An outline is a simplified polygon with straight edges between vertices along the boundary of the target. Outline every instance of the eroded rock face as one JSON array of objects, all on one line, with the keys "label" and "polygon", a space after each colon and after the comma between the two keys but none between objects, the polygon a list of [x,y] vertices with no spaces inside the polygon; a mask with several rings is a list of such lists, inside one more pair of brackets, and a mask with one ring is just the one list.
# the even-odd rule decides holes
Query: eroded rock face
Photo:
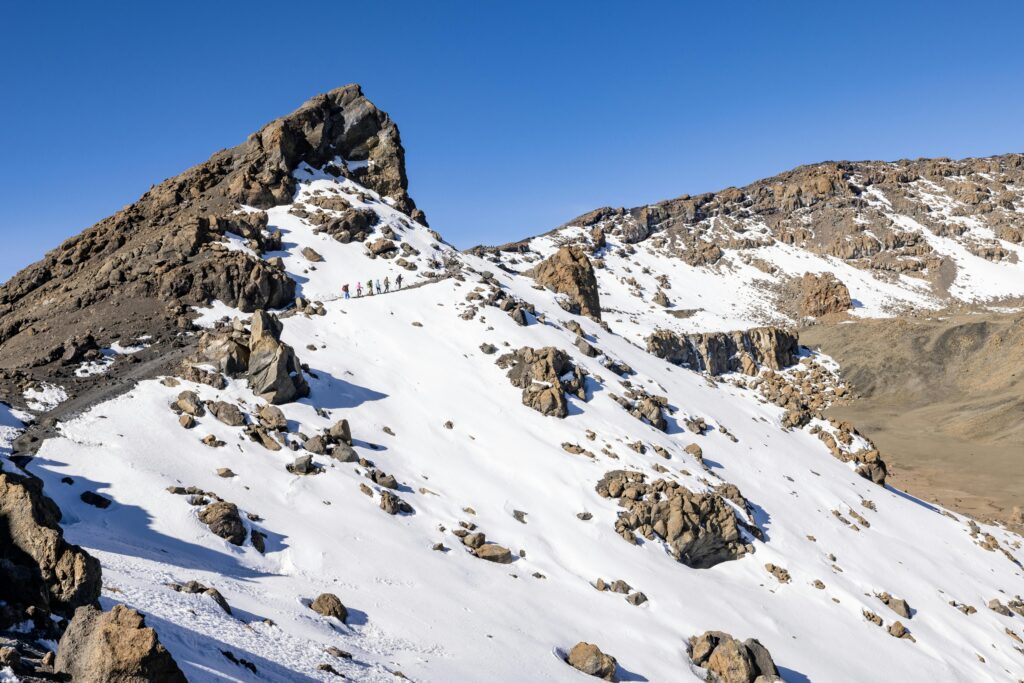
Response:
[{"label": "eroded rock face", "polygon": [[821,317],[826,315],[844,313],[853,306],[849,291],[845,284],[831,273],[805,273],[800,282],[801,299],[800,312],[801,316]]},{"label": "eroded rock face", "polygon": [[601,315],[598,287],[593,267],[584,249],[578,246],[567,246],[561,248],[552,256],[535,267],[531,272],[536,282],[555,292],[566,295],[571,303],[569,307],[570,312],[584,315],[599,320]]},{"label": "eroded rock face", "polygon": [[[76,608],[97,603],[101,588],[101,571],[99,562],[80,548],[65,542],[59,523],[62,516],[55,504],[42,493],[41,483],[37,480],[12,473],[0,472],[0,598],[15,614],[10,616],[20,619],[24,608],[30,606],[70,617]],[[7,610],[0,607],[0,628],[7,620]]]},{"label": "eroded rock face", "polygon": [[799,350],[798,338],[795,332],[773,327],[759,327],[741,331],[679,335],[667,330],[657,330],[647,338],[647,350],[660,358],[696,371],[716,375],[732,372],[741,372],[748,375],[756,375],[763,366],[773,370],[780,370],[796,363]]},{"label": "eroded rock face", "polygon": [[107,683],[188,683],[186,678],[171,655],[160,642],[155,631],[147,627],[141,614],[123,605],[117,605],[110,611],[105,613],[92,606],[79,607],[59,643],[54,668],[56,672],[69,675],[75,681],[93,681]]},{"label": "eroded rock face", "polygon": [[[602,497],[617,498],[624,511],[620,512],[614,528],[627,542],[636,543],[636,532],[650,540],[657,538],[663,541],[674,558],[685,565],[695,568],[708,568],[725,561],[736,559],[753,551],[753,547],[743,541],[741,529],[747,529],[752,535],[756,531],[739,520],[726,498],[718,493],[695,493],[672,481],[660,479],[645,484],[645,475],[636,471],[615,470],[605,474],[595,488]],[[733,486],[728,493],[729,497],[743,503],[743,509],[749,505]]]},{"label": "eroded rock face", "polygon": [[523,347],[512,353],[504,354],[495,361],[500,368],[509,369],[507,376],[513,385],[523,389],[522,399],[523,404],[543,414],[563,418],[568,415],[568,407],[565,397],[566,391],[586,401],[585,376],[583,371],[572,363],[567,353],[553,347],[546,347],[539,349]]},{"label": "eroded rock face", "polygon": [[689,652],[691,660],[694,664],[709,671],[715,678],[709,679],[723,683],[767,683],[771,681],[780,681],[777,668],[768,650],[755,639],[749,639],[742,642],[726,633],[718,631],[709,631],[689,639]]}]

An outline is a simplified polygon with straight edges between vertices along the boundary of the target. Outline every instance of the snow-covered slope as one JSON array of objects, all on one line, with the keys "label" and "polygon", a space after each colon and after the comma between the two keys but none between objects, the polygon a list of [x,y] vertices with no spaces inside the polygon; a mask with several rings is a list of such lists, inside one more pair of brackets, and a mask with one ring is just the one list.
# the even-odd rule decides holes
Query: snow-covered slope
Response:
[{"label": "snow-covered slope", "polygon": [[[1022,616],[1000,616],[985,605],[1023,592],[1020,538],[997,527],[972,527],[968,520],[856,475],[851,464],[834,459],[812,429],[833,429],[819,419],[796,431],[781,428],[782,411],[732,377],[716,382],[647,354],[641,339],[657,326],[691,330],[743,328],[773,318],[762,271],[736,260],[721,270],[695,268],[637,247],[630,255],[610,235],[603,268],[597,272],[609,329],[563,310],[555,295],[484,257],[461,255],[355,182],[299,171],[296,204],[323,192],[373,210],[416,253],[417,272],[399,269],[389,260],[368,258],[364,244],[338,244],[286,205],[269,210],[269,228],[283,232],[283,262],[306,299],[324,301],[324,314],[285,317],[283,338],[309,367],[310,397],[282,406],[291,431],[311,435],[347,418],[358,454],[399,480],[398,494],[415,512],[392,516],[380,508],[381,488],[365,476],[369,466],[314,456],[324,472],[301,477],[285,470],[299,452],[267,450],[207,413],[188,431],[169,408],[182,390],[241,405],[252,416],[263,403],[241,379],[222,388],[153,379],[60,425],[60,437],[46,441],[29,466],[63,510],[65,535],[103,561],[105,603],[126,603],[142,611],[191,681],[331,681],[325,663],[353,680],[392,681],[398,671],[414,681],[583,681],[559,654],[585,640],[618,658],[620,680],[701,681],[686,655],[686,639],[710,629],[761,639],[788,683],[861,681],[992,681],[1024,678]],[[594,490],[604,473],[619,468],[674,480],[697,493],[730,482],[748,499],[760,537],[746,536],[754,552],[703,570],[677,563],[658,539],[629,544],[613,529],[620,507]],[[572,396],[567,418],[545,416],[527,406],[494,359],[521,346],[563,348],[587,374],[585,401]],[[832,268],[847,283],[863,314],[877,314],[895,300],[928,307],[929,294],[910,281],[879,283],[855,268],[779,244],[756,254],[790,273]],[[185,497],[166,489],[195,486],[236,504],[267,537],[265,555],[247,543],[239,548],[212,534]],[[468,298],[487,270],[505,292],[535,307],[525,327],[494,306],[472,311]],[[664,433],[628,414],[614,398],[631,387],[667,397],[671,410]],[[477,559],[451,531],[472,525],[517,555],[507,566]],[[373,297],[339,299],[341,284],[397,276],[424,285]],[[630,276],[650,295],[663,273],[676,308],[702,309],[680,319],[634,295]],[[322,592],[336,593],[350,610],[347,625],[318,615],[307,605]],[[233,608],[229,616],[206,596],[175,592],[167,584],[194,580],[218,589]],[[636,607],[622,594],[595,590],[596,579],[623,580],[649,599]],[[896,617],[875,595],[884,591],[910,602],[912,618]],[[603,356],[585,356],[564,322],[578,323]],[[459,277],[417,278],[446,259],[462,266]],[[91,508],[79,498],[88,489],[114,500],[108,509]],[[546,256],[563,234],[534,239],[531,248]],[[885,628],[899,618],[916,640],[893,638]],[[709,428],[699,436],[683,427],[687,418],[703,418]],[[635,373],[621,378],[602,361],[625,363]],[[793,579],[782,584],[764,565],[784,567]],[[308,246],[324,257],[313,269],[301,251]],[[684,448],[698,443],[707,469]],[[212,449],[200,441],[210,433],[226,445]],[[255,672],[229,660],[224,652],[255,665]],[[345,660],[325,652],[333,646],[353,655]],[[562,444],[579,445],[592,455],[569,453]],[[885,629],[867,620],[864,610],[881,616]],[[207,322],[230,310],[217,305]]]}]

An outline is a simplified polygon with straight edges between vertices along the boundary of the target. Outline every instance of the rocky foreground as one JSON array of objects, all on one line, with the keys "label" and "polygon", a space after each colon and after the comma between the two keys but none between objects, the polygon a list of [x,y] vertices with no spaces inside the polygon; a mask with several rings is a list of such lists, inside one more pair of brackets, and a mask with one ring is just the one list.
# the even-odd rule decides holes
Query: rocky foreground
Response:
[{"label": "rocky foreground", "polygon": [[[537,239],[462,254],[443,242],[409,198],[398,129],[353,85],[318,97],[67,242],[0,288],[0,600],[0,680],[162,681],[451,680],[715,680],[727,683],[890,680],[1015,680],[1024,677],[1021,536],[910,496],[890,486],[891,458],[853,424],[829,416],[854,393],[839,365],[802,343],[806,330],[867,316],[1001,303],[1021,294],[1019,158],[817,165],[737,189],[635,209],[600,209]],[[403,288],[345,300],[340,286],[400,276]]]}]

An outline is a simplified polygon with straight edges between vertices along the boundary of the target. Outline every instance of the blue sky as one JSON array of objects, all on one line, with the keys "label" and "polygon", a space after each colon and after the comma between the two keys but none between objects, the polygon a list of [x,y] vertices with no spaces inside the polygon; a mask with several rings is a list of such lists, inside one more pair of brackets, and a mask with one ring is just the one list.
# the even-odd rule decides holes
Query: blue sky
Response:
[{"label": "blue sky", "polygon": [[407,151],[411,194],[446,238],[458,246],[502,242],[544,231],[599,205],[630,206],[749,182],[800,164],[823,160],[984,155],[1024,150],[1024,52],[1021,48],[1024,2],[719,2],[476,2],[110,2],[90,8],[83,3],[8,3],[0,28],[0,238],[0,281],[65,239],[129,203],[154,184],[240,141],[264,123],[293,109],[314,94],[351,82],[361,82],[367,95],[398,122]]}]

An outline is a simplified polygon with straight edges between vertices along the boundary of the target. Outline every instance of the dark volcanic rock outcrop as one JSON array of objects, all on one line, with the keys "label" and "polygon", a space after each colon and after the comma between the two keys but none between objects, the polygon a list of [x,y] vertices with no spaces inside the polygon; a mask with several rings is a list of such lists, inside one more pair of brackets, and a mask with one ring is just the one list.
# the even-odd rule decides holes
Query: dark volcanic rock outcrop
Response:
[{"label": "dark volcanic rock outcrop", "polygon": [[535,267],[531,273],[536,282],[558,293],[566,295],[570,301],[568,308],[569,312],[581,314],[600,320],[601,313],[597,283],[593,267],[584,250],[577,246],[567,246],[561,248],[552,256]]},{"label": "dark volcanic rock outcrop", "polygon": [[[237,147],[219,152],[207,161],[153,187],[135,203],[72,238],[0,287],[0,368],[24,368],[44,366],[58,361],[67,351],[65,341],[88,331],[103,330],[100,344],[150,334],[156,346],[172,338],[185,321],[189,306],[206,304],[213,298],[246,311],[283,307],[295,298],[295,284],[280,267],[222,245],[225,232],[241,235],[257,250],[280,248],[280,234],[267,233],[265,212],[241,212],[242,205],[263,209],[291,201],[297,184],[293,172],[304,164],[353,179],[393,201],[395,206],[421,222],[423,218],[408,195],[403,152],[397,127],[386,114],[369,102],[355,84],[312,98],[293,113],[269,123]],[[342,161],[370,161],[350,167]]]},{"label": "dark volcanic rock outcrop", "polygon": [[69,616],[79,607],[97,603],[101,588],[101,571],[99,562],[80,548],[65,542],[59,523],[62,516],[53,501],[43,495],[41,484],[38,480],[8,472],[0,472],[0,605],[0,629],[21,620],[25,608],[30,607]]},{"label": "dark volcanic rock outcrop", "polygon": [[773,327],[760,327],[741,331],[681,335],[665,330],[657,330],[647,338],[647,350],[657,356],[673,363],[687,367],[695,371],[716,375],[732,372],[741,372],[748,375],[756,375],[763,366],[776,371],[795,364],[799,350],[797,333]]},{"label": "dark volcanic rock outcrop", "polygon": [[187,680],[169,652],[160,642],[155,631],[145,626],[143,615],[123,605],[117,605],[106,614],[93,606],[79,607],[60,641],[54,666],[56,672],[69,675],[73,681],[90,681],[110,683],[186,683]]}]

